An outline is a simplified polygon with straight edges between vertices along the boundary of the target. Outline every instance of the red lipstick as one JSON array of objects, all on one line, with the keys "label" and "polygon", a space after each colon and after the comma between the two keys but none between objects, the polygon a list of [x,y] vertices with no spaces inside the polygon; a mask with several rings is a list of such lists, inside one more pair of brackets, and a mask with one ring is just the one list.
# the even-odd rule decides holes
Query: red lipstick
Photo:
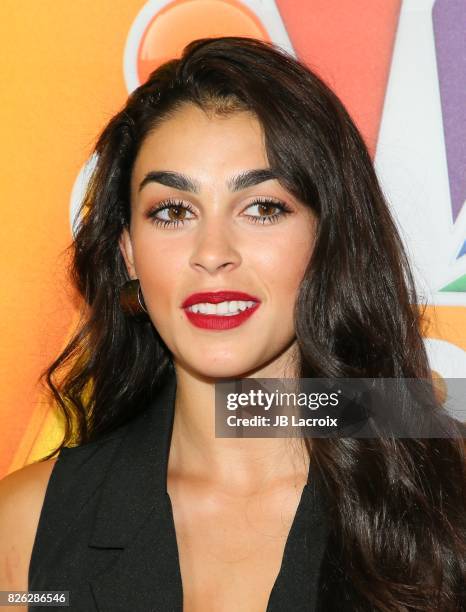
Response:
[{"label": "red lipstick", "polygon": [[[239,326],[244,322],[257,310],[260,305],[260,300],[256,297],[243,292],[231,291],[219,291],[217,292],[203,292],[191,294],[183,301],[182,306],[189,321],[196,326],[201,328],[215,330],[224,330],[233,328]],[[206,303],[217,304],[225,301],[251,301],[255,302],[252,306],[236,314],[227,315],[205,314],[200,312],[196,313],[187,309],[196,303]]]}]

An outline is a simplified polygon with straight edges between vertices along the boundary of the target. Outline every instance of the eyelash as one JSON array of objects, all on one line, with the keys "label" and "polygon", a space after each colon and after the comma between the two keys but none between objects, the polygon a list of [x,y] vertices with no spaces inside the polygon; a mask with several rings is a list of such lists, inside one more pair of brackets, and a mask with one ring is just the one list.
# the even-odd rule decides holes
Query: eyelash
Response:
[{"label": "eyelash", "polygon": [[[173,220],[167,220],[159,219],[154,215],[162,210],[173,209],[184,209],[194,214],[194,211],[190,205],[178,200],[172,199],[167,199],[162,204],[148,212],[147,216],[154,225],[163,227],[172,226],[176,227],[181,224],[183,225],[185,221],[181,219]],[[252,223],[270,224],[278,222],[280,218],[292,212],[283,202],[273,200],[272,198],[257,198],[248,204],[247,208],[256,205],[268,205],[279,209],[281,212],[264,217],[257,217],[248,215]]]}]

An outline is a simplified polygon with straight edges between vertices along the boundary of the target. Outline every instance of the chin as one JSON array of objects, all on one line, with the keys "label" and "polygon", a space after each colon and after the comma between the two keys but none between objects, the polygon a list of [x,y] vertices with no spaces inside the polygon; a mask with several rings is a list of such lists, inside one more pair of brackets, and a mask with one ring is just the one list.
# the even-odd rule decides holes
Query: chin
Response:
[{"label": "chin", "polygon": [[199,372],[201,376],[205,378],[216,379],[241,378],[247,376],[247,372],[244,367],[236,367],[225,365],[216,364],[209,368],[203,367],[202,371]]},{"label": "chin", "polygon": [[[218,359],[215,361],[212,359],[211,363],[206,363],[205,358],[203,359],[201,355],[195,363],[191,362],[187,367],[191,372],[199,377],[204,379],[243,378],[249,376],[255,371],[260,369],[259,365],[252,363],[245,364],[244,361],[240,363],[238,360]],[[202,364],[201,368],[198,366]]]}]

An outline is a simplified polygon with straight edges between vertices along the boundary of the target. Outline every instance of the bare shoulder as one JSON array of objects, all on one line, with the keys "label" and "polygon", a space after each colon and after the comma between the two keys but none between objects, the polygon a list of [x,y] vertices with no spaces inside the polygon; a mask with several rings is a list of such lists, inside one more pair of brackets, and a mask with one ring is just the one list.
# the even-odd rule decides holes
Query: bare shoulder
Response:
[{"label": "bare shoulder", "polygon": [[49,479],[57,459],[56,458],[37,463],[28,465],[4,477],[0,482],[0,590],[27,590],[29,564],[33,545]]}]

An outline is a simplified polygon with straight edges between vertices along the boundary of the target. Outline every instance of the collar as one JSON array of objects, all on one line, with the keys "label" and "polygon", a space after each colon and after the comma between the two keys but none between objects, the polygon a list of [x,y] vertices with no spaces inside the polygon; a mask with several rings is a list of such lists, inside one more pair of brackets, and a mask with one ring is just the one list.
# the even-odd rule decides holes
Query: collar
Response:
[{"label": "collar", "polygon": [[[157,394],[156,400],[131,423],[112,461],[102,488],[89,540],[89,547],[94,549],[94,554],[102,554],[109,557],[108,568],[88,581],[98,612],[135,611],[149,610],[172,612],[183,612],[183,591],[175,528],[170,500],[167,491],[168,456],[173,424],[176,383],[174,372],[164,377],[165,382]],[[112,558],[116,549],[121,549],[115,561],[110,561],[109,549],[113,549]]]},{"label": "collar", "polygon": [[156,400],[130,424],[111,465],[102,488],[89,542],[90,546],[101,547],[123,548],[130,543],[134,533],[148,515],[156,510],[167,493],[168,458],[173,426],[175,396],[176,392],[176,377],[173,372],[165,377],[162,387],[157,394]]}]

